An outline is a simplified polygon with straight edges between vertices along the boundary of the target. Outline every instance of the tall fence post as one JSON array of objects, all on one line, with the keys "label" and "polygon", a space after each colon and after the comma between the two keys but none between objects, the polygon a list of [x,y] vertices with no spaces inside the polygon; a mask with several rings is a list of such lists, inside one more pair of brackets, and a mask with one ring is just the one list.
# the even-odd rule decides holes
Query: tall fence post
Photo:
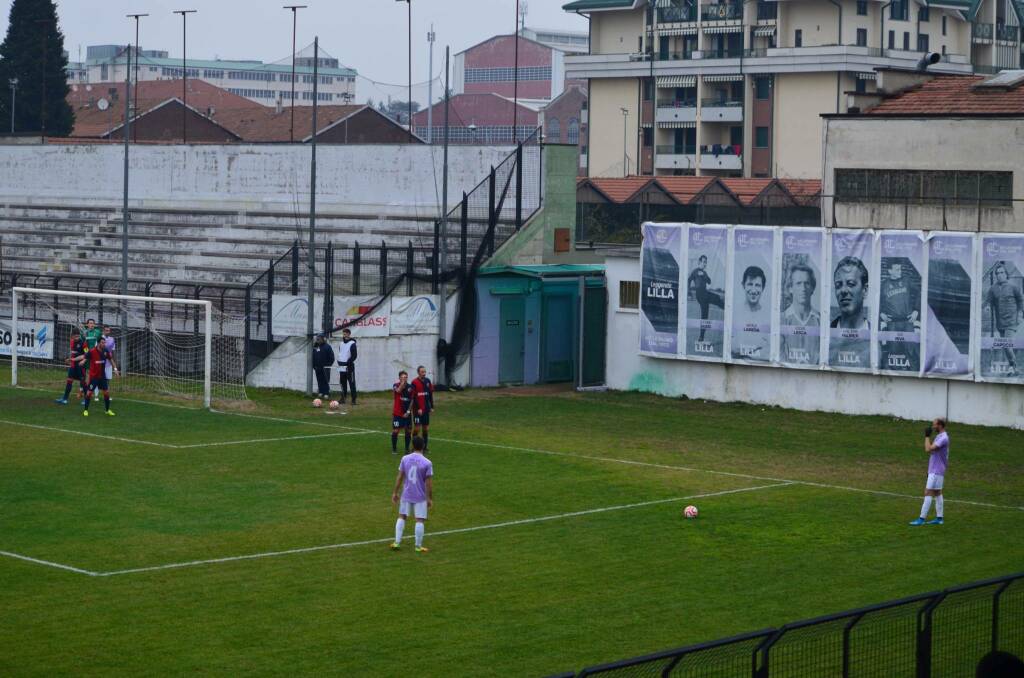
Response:
[{"label": "tall fence post", "polygon": [[439,283],[438,277],[440,268],[439,261],[441,249],[440,245],[441,229],[441,225],[440,221],[434,221],[434,234],[431,273],[431,286],[432,294],[437,294]]},{"label": "tall fence post", "polygon": [[[412,241],[410,240],[407,245],[406,262],[406,286],[407,296],[413,296],[413,292],[414,253]],[[436,273],[434,278],[435,286],[436,284]],[[436,256],[436,247],[435,249],[435,258]]]},{"label": "tall fence post", "polygon": [[464,273],[467,267],[468,213],[468,199],[467,194],[463,191],[462,201],[460,205],[460,268]]},{"label": "tall fence post", "polygon": [[496,169],[492,166],[490,171],[488,183],[488,229],[485,235],[486,241],[486,251],[488,256],[492,256],[494,252],[495,232],[497,225],[498,216],[496,212]]},{"label": "tall fence post", "polygon": [[247,285],[245,289],[244,300],[244,340],[243,377],[248,375],[249,371],[251,348],[251,331],[250,327],[251,309],[251,286]]},{"label": "tall fence post", "polygon": [[357,296],[360,292],[360,277],[361,251],[359,243],[356,242],[353,249],[352,278],[352,294]]},{"label": "tall fence post", "polygon": [[324,269],[324,287],[323,298],[324,298],[321,323],[322,323],[321,331],[328,332],[332,329],[333,321],[333,284],[334,262],[334,247],[332,243],[328,242],[325,250]]},{"label": "tall fence post", "polygon": [[945,593],[940,593],[931,601],[919,611],[917,620],[916,649],[916,678],[931,678],[932,638],[932,616],[934,609],[945,599]]},{"label": "tall fence post", "polygon": [[292,296],[298,296],[299,292],[299,253],[298,240],[295,240],[293,244],[291,252],[292,256],[292,269],[291,274],[292,286]]},{"label": "tall fence post", "polygon": [[1002,593],[1013,583],[1012,580],[1006,582],[993,594],[992,615],[992,622],[991,626],[992,632],[991,651],[996,652],[999,648],[999,600]]},{"label": "tall fence post", "polygon": [[[267,276],[267,294],[266,298],[267,318],[267,323],[266,339],[267,345],[266,349],[268,356],[272,347],[272,321],[273,315],[272,301],[274,286],[274,280],[275,262],[271,258]],[[249,321],[249,310],[247,306],[246,311],[247,324]]]},{"label": "tall fence post", "polygon": [[518,232],[522,226],[522,171],[523,145],[521,142],[516,149],[516,183],[515,206],[515,230]]},{"label": "tall fence post", "polygon": [[387,295],[388,255],[388,249],[385,241],[382,240],[379,257],[380,294],[382,296]]},{"label": "tall fence post", "polygon": [[[152,337],[151,324],[153,320],[153,302],[146,302],[145,307],[146,335],[146,361],[145,374],[151,374],[152,368],[151,364],[152,360],[151,356],[152,352]],[[152,282],[145,283],[145,296],[152,297]]]}]

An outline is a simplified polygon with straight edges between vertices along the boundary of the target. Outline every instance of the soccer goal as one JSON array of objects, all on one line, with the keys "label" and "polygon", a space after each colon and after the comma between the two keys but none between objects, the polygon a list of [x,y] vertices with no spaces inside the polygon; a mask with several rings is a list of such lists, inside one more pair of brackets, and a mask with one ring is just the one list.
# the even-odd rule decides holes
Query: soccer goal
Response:
[{"label": "soccer goal", "polygon": [[0,334],[5,334],[3,344],[10,356],[12,385],[62,393],[67,375],[72,335],[77,332],[92,347],[106,333],[105,345],[113,344],[112,357],[119,371],[109,384],[115,398],[121,393],[143,398],[150,397],[203,404],[208,409],[214,400],[245,400],[245,374],[244,317],[234,317],[214,309],[211,301],[203,300],[122,295],[17,287],[12,290],[9,329],[0,318]]}]

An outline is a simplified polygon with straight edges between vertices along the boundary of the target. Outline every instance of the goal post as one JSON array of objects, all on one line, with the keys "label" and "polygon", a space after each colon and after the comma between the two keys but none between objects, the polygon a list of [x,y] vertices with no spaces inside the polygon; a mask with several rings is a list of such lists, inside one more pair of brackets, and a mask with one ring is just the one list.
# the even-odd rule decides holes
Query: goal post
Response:
[{"label": "goal post", "polygon": [[[204,407],[210,408],[215,398],[244,399],[244,319],[215,311],[210,300],[110,294],[24,287],[13,287],[11,299],[10,355],[12,386],[51,387],[58,381],[64,382],[71,333],[85,327],[87,319],[97,320],[97,327],[110,326],[115,348],[113,353],[121,373],[111,386],[115,392],[147,393],[202,401]],[[104,322],[104,313],[117,319]]]}]

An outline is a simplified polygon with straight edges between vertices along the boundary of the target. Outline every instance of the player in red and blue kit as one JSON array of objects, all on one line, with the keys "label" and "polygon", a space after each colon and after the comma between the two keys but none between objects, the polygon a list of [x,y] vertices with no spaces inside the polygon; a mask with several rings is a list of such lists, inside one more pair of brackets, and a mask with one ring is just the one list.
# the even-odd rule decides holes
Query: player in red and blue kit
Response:
[{"label": "player in red and blue kit", "polygon": [[426,375],[426,370],[425,366],[418,366],[417,371],[418,377],[411,383],[416,397],[413,404],[414,426],[413,435],[422,437],[424,441],[424,452],[429,451],[429,434],[428,429],[430,421],[430,413],[435,409],[433,399],[434,388],[432,382]]},{"label": "player in red and blue kit", "polygon": [[92,397],[92,389],[96,388],[103,393],[104,399],[105,413],[109,416],[116,416],[110,409],[110,402],[109,387],[105,371],[106,362],[109,361],[115,374],[119,372],[112,355],[105,345],[105,341],[101,336],[95,347],[88,351],[88,373],[89,381],[86,386],[83,416],[89,416],[89,407]]},{"label": "player in red and blue kit", "polygon": [[87,347],[78,330],[71,331],[68,366],[65,389],[63,396],[54,401],[59,404],[66,405],[74,382],[79,382],[80,397],[84,396],[86,385],[86,373]]},{"label": "player in red and blue kit", "polygon": [[411,438],[410,427],[410,419],[412,403],[414,395],[413,387],[408,382],[408,373],[404,370],[399,372],[399,381],[393,384],[393,396],[392,431],[391,442],[393,454],[397,454],[397,443],[399,430],[404,430],[405,446],[405,453],[409,452]]}]

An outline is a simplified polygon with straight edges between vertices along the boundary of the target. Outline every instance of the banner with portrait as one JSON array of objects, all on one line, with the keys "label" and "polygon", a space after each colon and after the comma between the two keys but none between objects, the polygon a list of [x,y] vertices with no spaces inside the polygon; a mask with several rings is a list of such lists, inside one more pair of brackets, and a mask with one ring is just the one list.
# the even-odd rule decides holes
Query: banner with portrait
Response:
[{"label": "banner with portrait", "polygon": [[831,239],[828,287],[830,300],[828,343],[828,365],[833,369],[864,372],[872,371],[871,342],[870,276],[874,255],[874,232],[870,230],[837,230],[832,231]]},{"label": "banner with portrait", "polygon": [[782,254],[779,283],[781,289],[779,309],[779,363],[784,366],[794,367],[815,368],[821,364],[822,320],[822,293],[828,287],[823,284],[824,233],[821,229],[795,228],[782,230]]},{"label": "banner with portrait", "polygon": [[679,260],[684,229],[677,225],[658,225],[646,223],[642,226],[643,241],[642,248],[640,303],[640,352],[675,357],[679,351],[679,314],[681,301]]},{"label": "banner with portrait", "polygon": [[771,363],[773,316],[772,291],[775,285],[773,265],[774,255],[775,229],[762,227],[735,227],[733,231],[732,267],[733,287],[731,310],[731,330],[730,353],[733,361],[754,364],[767,365]]},{"label": "banner with portrait", "polygon": [[979,380],[1009,383],[1024,383],[1024,308],[1024,235],[987,235],[981,237],[980,336]]},{"label": "banner with portrait", "polygon": [[686,305],[685,356],[692,359],[713,360],[724,360],[725,326],[725,314],[728,289],[728,227],[689,225],[686,246]]},{"label": "banner with portrait", "polygon": [[878,237],[879,252],[878,307],[874,317],[877,329],[875,336],[880,373],[891,375],[918,376],[921,370],[922,304],[924,269],[924,234],[918,231],[900,232],[881,232]]},{"label": "banner with portrait", "polygon": [[925,375],[938,377],[969,376],[973,374],[972,334],[971,328],[974,268],[974,237],[970,234],[934,233],[928,238],[927,301],[925,311],[925,343],[923,371]]}]

